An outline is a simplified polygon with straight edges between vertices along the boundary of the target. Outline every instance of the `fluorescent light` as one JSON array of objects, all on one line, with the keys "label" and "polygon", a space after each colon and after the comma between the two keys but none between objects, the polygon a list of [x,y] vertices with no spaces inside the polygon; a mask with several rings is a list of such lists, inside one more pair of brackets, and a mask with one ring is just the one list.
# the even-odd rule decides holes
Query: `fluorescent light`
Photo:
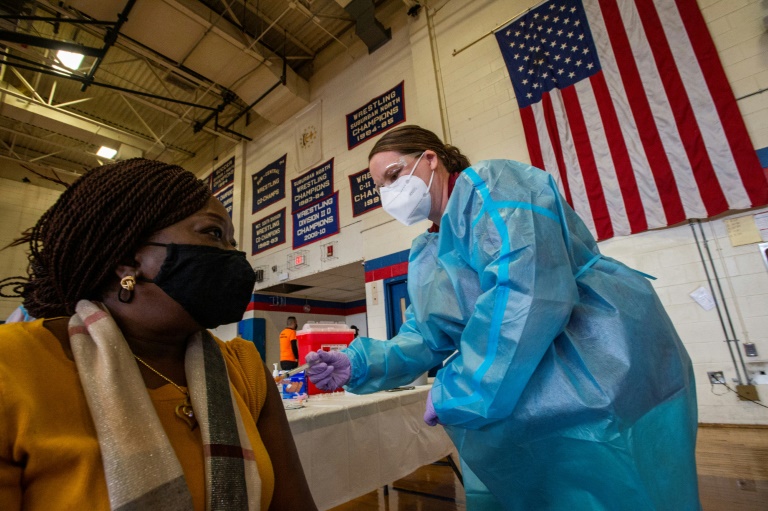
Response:
[{"label": "fluorescent light", "polygon": [[111,159],[117,154],[117,150],[105,146],[101,146],[99,150],[97,151],[96,155],[102,157],[106,158]]},{"label": "fluorescent light", "polygon": [[[61,62],[63,66],[71,70],[78,70],[83,60],[84,55],[77,53],[60,50],[57,53],[57,59]],[[60,69],[62,69],[57,66],[53,66]]]}]

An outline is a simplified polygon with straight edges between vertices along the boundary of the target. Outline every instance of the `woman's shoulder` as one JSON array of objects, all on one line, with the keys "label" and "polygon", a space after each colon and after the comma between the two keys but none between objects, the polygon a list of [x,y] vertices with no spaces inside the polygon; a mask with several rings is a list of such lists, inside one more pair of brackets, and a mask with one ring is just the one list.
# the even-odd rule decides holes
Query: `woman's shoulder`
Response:
[{"label": "woman's shoulder", "polygon": [[256,361],[261,364],[261,357],[253,342],[237,337],[228,341],[224,341],[214,336],[214,338],[225,357],[229,356],[238,359],[244,359]]},{"label": "woman's shoulder", "polygon": [[0,324],[0,375],[13,375],[14,380],[20,382],[25,378],[39,379],[41,374],[51,376],[65,372],[74,371],[74,363],[70,360],[61,343],[54,334],[45,327],[43,318],[31,322]]},{"label": "woman's shoulder", "polygon": [[15,350],[17,349],[26,350],[30,349],[30,340],[45,341],[50,339],[50,334],[44,326],[44,320],[39,319],[29,322],[21,322],[7,323],[0,325],[0,350],[5,353],[9,350]]},{"label": "woman's shoulder", "polygon": [[264,363],[259,352],[253,342],[238,337],[228,341],[224,341],[214,337],[226,361],[229,366],[237,367],[248,379],[262,380],[264,377]]},{"label": "woman's shoulder", "polygon": [[267,373],[261,357],[255,345],[250,341],[240,338],[224,341],[214,337],[224,357],[231,382],[244,399],[254,415],[263,407],[266,396],[266,389]]}]

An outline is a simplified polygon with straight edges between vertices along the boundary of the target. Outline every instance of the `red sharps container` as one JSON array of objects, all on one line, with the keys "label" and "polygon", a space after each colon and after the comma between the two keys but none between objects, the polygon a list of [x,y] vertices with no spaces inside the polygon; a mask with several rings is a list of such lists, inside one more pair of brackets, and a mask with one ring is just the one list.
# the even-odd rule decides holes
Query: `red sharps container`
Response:
[{"label": "red sharps container", "polygon": [[[306,362],[306,355],[311,351],[325,350],[326,351],[339,351],[348,347],[354,338],[354,331],[345,324],[337,322],[307,322],[302,328],[296,332],[298,344],[299,358],[299,363],[302,364]],[[307,379],[307,393],[311,395],[329,392],[318,389],[312,382]],[[340,388],[335,391],[341,391],[344,389]]]}]

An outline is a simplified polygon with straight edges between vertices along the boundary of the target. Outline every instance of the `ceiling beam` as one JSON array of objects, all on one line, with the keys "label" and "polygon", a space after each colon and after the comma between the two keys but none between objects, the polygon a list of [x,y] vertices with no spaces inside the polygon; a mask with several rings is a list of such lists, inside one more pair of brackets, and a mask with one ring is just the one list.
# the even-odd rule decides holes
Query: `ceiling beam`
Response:
[{"label": "ceiling beam", "polygon": [[[115,133],[114,137],[107,134],[102,135],[107,138],[120,141],[125,140],[130,145],[141,148],[145,147],[149,143],[153,143],[154,140],[144,135],[129,132],[102,122],[91,119],[57,107],[34,99],[7,88],[0,88],[0,94],[6,94],[29,102],[44,108],[56,111],[67,116],[90,124],[94,126],[111,130]],[[178,147],[168,147],[167,149],[184,154],[188,157],[193,157],[194,153]]]}]

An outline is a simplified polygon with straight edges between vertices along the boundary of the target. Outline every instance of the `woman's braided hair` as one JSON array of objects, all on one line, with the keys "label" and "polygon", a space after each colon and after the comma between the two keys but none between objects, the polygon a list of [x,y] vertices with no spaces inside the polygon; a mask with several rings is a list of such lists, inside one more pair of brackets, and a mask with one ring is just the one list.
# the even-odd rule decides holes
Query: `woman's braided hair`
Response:
[{"label": "woman's braided hair", "polygon": [[24,305],[32,316],[39,318],[74,314],[75,304],[82,299],[99,299],[119,263],[132,260],[133,252],[153,233],[185,218],[202,208],[211,197],[209,188],[193,174],[178,166],[151,160],[137,158],[95,168],[70,186],[50,209],[45,212],[34,227],[27,230],[12,246],[29,244],[29,277],[23,286]]},{"label": "woman's braided hair", "polygon": [[436,153],[450,174],[458,173],[471,165],[468,159],[457,147],[443,143],[435,133],[415,125],[408,125],[393,129],[380,138],[369,153],[368,159],[381,152],[394,151],[404,155],[408,154],[421,153],[426,150],[431,150]]}]

